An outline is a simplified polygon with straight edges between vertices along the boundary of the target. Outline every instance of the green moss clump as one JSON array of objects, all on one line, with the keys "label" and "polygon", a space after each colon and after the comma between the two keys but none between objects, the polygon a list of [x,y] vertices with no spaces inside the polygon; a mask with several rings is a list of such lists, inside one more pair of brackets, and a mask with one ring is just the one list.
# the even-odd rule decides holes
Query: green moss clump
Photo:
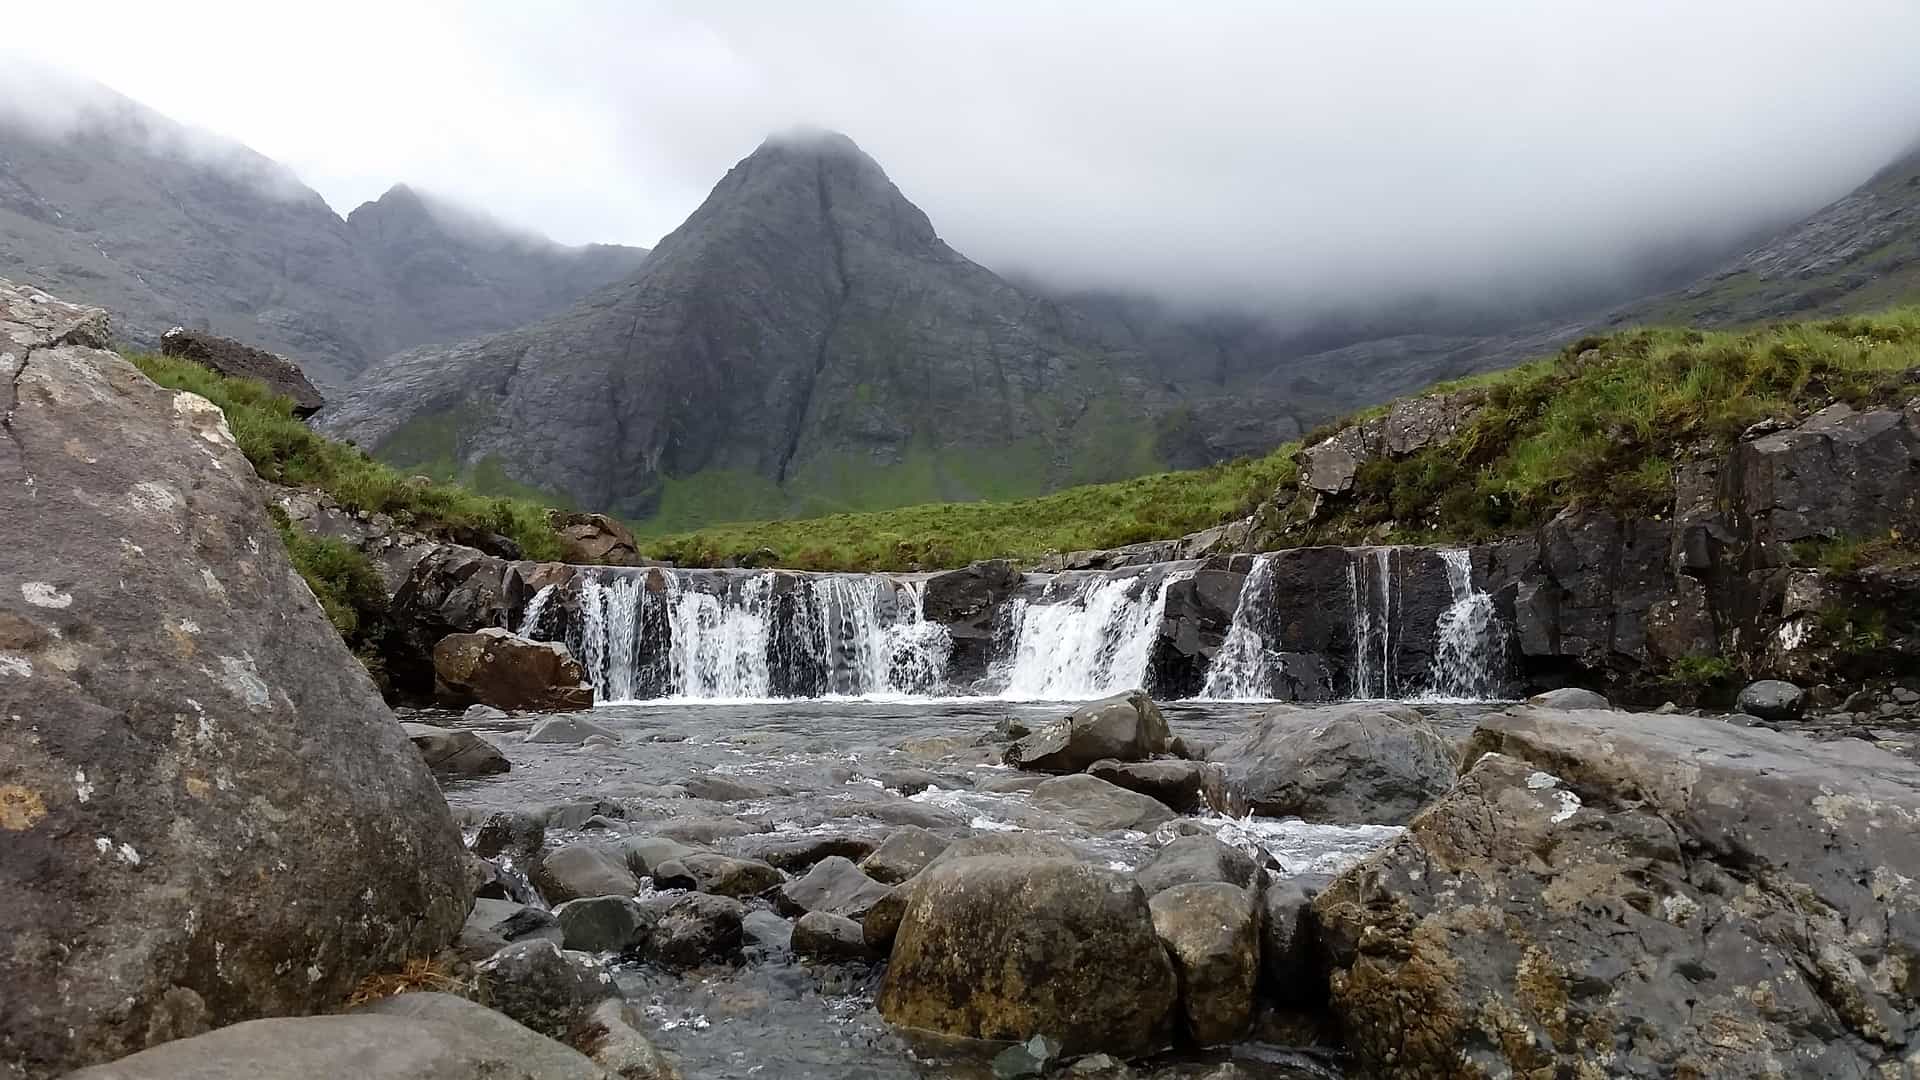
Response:
[{"label": "green moss clump", "polygon": [[384,689],[383,655],[388,636],[394,632],[385,585],[367,557],[354,546],[333,538],[312,536],[292,525],[282,508],[271,504],[267,507],[293,566],[307,583],[332,625]]}]

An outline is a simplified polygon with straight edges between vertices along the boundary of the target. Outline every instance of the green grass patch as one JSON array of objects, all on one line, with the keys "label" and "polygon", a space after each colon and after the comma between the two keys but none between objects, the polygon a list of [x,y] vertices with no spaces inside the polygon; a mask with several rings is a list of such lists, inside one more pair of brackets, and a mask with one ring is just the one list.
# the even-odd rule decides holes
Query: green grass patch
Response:
[{"label": "green grass patch", "polygon": [[400,523],[429,533],[458,528],[475,528],[504,535],[517,542],[527,559],[556,560],[563,556],[562,544],[547,524],[545,507],[523,499],[483,496],[453,484],[418,482],[349,445],[322,437],[293,415],[291,401],[273,394],[258,381],[224,377],[192,362],[148,353],[130,354],[127,358],[159,386],[200,394],[222,408],[237,443],[262,478],[277,484],[321,490],[350,510],[387,513]]}]

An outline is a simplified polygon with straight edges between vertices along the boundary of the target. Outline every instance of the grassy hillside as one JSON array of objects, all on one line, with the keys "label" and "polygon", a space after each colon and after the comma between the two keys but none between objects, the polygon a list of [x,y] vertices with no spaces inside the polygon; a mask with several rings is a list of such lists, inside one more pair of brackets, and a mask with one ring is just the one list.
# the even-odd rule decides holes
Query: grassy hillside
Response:
[{"label": "grassy hillside", "polygon": [[[1836,399],[1862,404],[1902,399],[1914,391],[1907,374],[1920,367],[1920,307],[1904,307],[1869,316],[1773,325],[1741,333],[1648,328],[1580,340],[1553,357],[1436,389],[1473,389],[1486,396],[1479,416],[1457,438],[1397,462],[1377,461],[1361,470],[1354,493],[1305,523],[1304,507],[1288,506],[1270,537],[1275,545],[1393,539],[1409,541],[1478,540],[1525,529],[1569,505],[1606,506],[1628,514],[1660,514],[1671,505],[1674,463],[1704,445],[1727,446],[1748,426],[1764,417],[1794,415]],[[1242,516],[1296,480],[1295,443],[1258,460],[1078,488],[1023,501],[925,505],[880,512],[713,527],[652,540],[645,553],[689,565],[708,565],[770,549],[779,565],[819,569],[890,569],[947,567],[986,557],[1034,558],[1044,554],[1174,537]]]}]

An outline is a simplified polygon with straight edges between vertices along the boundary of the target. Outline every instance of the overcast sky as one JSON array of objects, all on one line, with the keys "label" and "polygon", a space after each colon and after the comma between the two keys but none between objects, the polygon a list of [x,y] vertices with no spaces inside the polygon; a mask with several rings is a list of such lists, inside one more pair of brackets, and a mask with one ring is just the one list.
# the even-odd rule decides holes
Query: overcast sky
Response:
[{"label": "overcast sky", "polygon": [[1274,0],[1258,3],[653,2],[553,3],[406,0],[292,4],[67,2],[10,6],[7,37],[56,47],[37,56],[99,80],[169,115],[239,140],[287,164],[342,212],[404,180],[564,240],[652,244],[690,213],[725,169],[771,131],[802,123],[843,130],[875,156],[955,247],[990,266],[1083,283],[1292,304],[1381,291],[1456,289],[1466,294],[1605,276],[1662,242],[1727,235],[1835,198],[1920,135],[1920,2],[1911,0]]}]

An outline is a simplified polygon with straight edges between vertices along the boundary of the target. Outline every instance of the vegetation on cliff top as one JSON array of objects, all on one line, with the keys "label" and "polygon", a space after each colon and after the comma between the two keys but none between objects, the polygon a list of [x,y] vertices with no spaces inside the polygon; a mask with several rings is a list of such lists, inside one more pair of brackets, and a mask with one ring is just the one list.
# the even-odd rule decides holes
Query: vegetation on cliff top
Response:
[{"label": "vegetation on cliff top", "polygon": [[[1374,541],[1465,541],[1506,535],[1536,525],[1567,506],[1605,507],[1626,514],[1657,515],[1671,509],[1675,463],[1705,447],[1724,448],[1759,419],[1800,416],[1835,399],[1860,405],[1903,399],[1916,391],[1908,375],[1920,366],[1920,307],[1903,307],[1874,315],[1719,332],[1666,328],[1632,330],[1578,341],[1551,358],[1436,388],[1484,394],[1478,413],[1458,436],[1402,459],[1373,461],[1361,468],[1352,494],[1326,502],[1308,523],[1302,500],[1283,512],[1268,546]],[[780,565],[812,569],[936,569],[988,557],[1036,558],[1044,554],[1171,538],[1243,516],[1297,478],[1295,443],[1267,456],[1204,469],[1070,489],[1043,497],[1002,503],[932,504],[878,512],[718,526],[651,540],[644,553],[688,565],[711,565],[769,550]],[[1309,443],[1338,429],[1333,425],[1309,437]]]}]

